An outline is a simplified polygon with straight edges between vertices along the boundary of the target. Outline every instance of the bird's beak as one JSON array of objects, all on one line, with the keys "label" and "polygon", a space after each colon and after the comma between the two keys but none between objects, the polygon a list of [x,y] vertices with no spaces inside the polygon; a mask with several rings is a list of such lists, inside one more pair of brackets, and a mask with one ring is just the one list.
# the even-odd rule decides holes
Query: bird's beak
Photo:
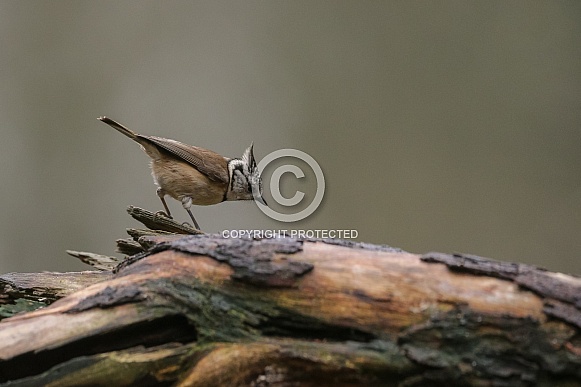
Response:
[{"label": "bird's beak", "polygon": [[262,196],[263,195],[256,195],[254,198],[255,201],[262,204],[263,205],[268,207],[268,205]]}]

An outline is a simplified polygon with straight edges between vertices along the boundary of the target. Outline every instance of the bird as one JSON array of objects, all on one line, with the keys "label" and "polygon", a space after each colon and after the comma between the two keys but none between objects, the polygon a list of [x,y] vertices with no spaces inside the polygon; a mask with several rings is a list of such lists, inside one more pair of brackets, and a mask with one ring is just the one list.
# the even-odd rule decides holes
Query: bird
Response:
[{"label": "bird", "polygon": [[241,158],[229,158],[207,149],[182,143],[178,141],[155,136],[142,135],[131,130],[106,116],[102,116],[97,119],[102,121],[139,144],[144,151],[151,159],[150,165],[154,182],[157,187],[156,192],[162,203],[167,217],[172,218],[171,214],[165,199],[167,195],[181,202],[183,207],[188,213],[196,229],[201,229],[191,210],[191,205],[214,205],[225,201],[252,200],[267,206],[262,194],[262,180],[253,153],[253,143],[246,149]]}]

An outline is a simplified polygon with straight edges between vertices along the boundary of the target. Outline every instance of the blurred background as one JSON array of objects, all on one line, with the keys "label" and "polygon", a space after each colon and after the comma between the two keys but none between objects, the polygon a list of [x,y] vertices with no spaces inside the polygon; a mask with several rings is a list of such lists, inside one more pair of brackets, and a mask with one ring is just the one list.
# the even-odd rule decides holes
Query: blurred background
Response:
[{"label": "blurred background", "polygon": [[[89,268],[64,253],[68,249],[114,254],[114,239],[125,237],[125,228],[140,226],[125,213],[130,204],[156,211],[161,209],[147,164],[149,160],[136,144],[95,119],[104,114],[141,133],[177,139],[235,158],[254,140],[257,160],[280,148],[297,148],[313,156],[324,170],[327,186],[323,204],[308,219],[292,224],[273,221],[248,202],[194,208],[194,214],[206,232],[219,232],[226,229],[356,229],[361,241],[393,245],[412,252],[465,252],[508,261],[526,262],[569,273],[581,273],[581,1],[502,2],[498,1],[449,1],[411,2],[377,1],[75,1],[0,1],[0,212],[0,273],[15,271],[69,271]],[[285,175],[282,184],[287,196],[300,189],[312,198],[312,176],[299,179]],[[181,221],[190,220],[180,204],[168,198],[174,216]]]}]

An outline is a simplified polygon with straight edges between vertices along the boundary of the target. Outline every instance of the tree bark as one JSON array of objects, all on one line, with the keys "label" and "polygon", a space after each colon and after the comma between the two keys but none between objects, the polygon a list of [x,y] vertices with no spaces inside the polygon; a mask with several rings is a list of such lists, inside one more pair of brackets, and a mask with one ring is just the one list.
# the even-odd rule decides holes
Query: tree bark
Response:
[{"label": "tree bark", "polygon": [[136,238],[147,250],[125,260],[112,271],[69,273],[12,274],[0,276],[0,312],[25,300],[48,306],[4,319],[0,324],[0,382],[10,386],[39,385],[69,386],[88,385],[271,386],[384,386],[473,385],[482,386],[581,385],[581,279],[524,265],[503,263],[473,256],[432,253],[422,256],[387,247],[339,240],[253,239],[227,239],[210,235],[141,235]]}]

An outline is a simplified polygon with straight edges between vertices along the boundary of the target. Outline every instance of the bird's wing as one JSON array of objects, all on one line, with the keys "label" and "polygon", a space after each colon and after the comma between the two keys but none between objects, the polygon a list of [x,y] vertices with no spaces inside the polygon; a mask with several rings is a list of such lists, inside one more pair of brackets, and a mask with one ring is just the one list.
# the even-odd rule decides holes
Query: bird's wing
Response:
[{"label": "bird's wing", "polygon": [[180,158],[190,164],[213,181],[220,182],[228,184],[229,180],[228,167],[228,162],[226,158],[212,151],[198,147],[185,144],[174,140],[153,136],[148,136],[140,135],[139,137],[146,139],[160,148]]}]

